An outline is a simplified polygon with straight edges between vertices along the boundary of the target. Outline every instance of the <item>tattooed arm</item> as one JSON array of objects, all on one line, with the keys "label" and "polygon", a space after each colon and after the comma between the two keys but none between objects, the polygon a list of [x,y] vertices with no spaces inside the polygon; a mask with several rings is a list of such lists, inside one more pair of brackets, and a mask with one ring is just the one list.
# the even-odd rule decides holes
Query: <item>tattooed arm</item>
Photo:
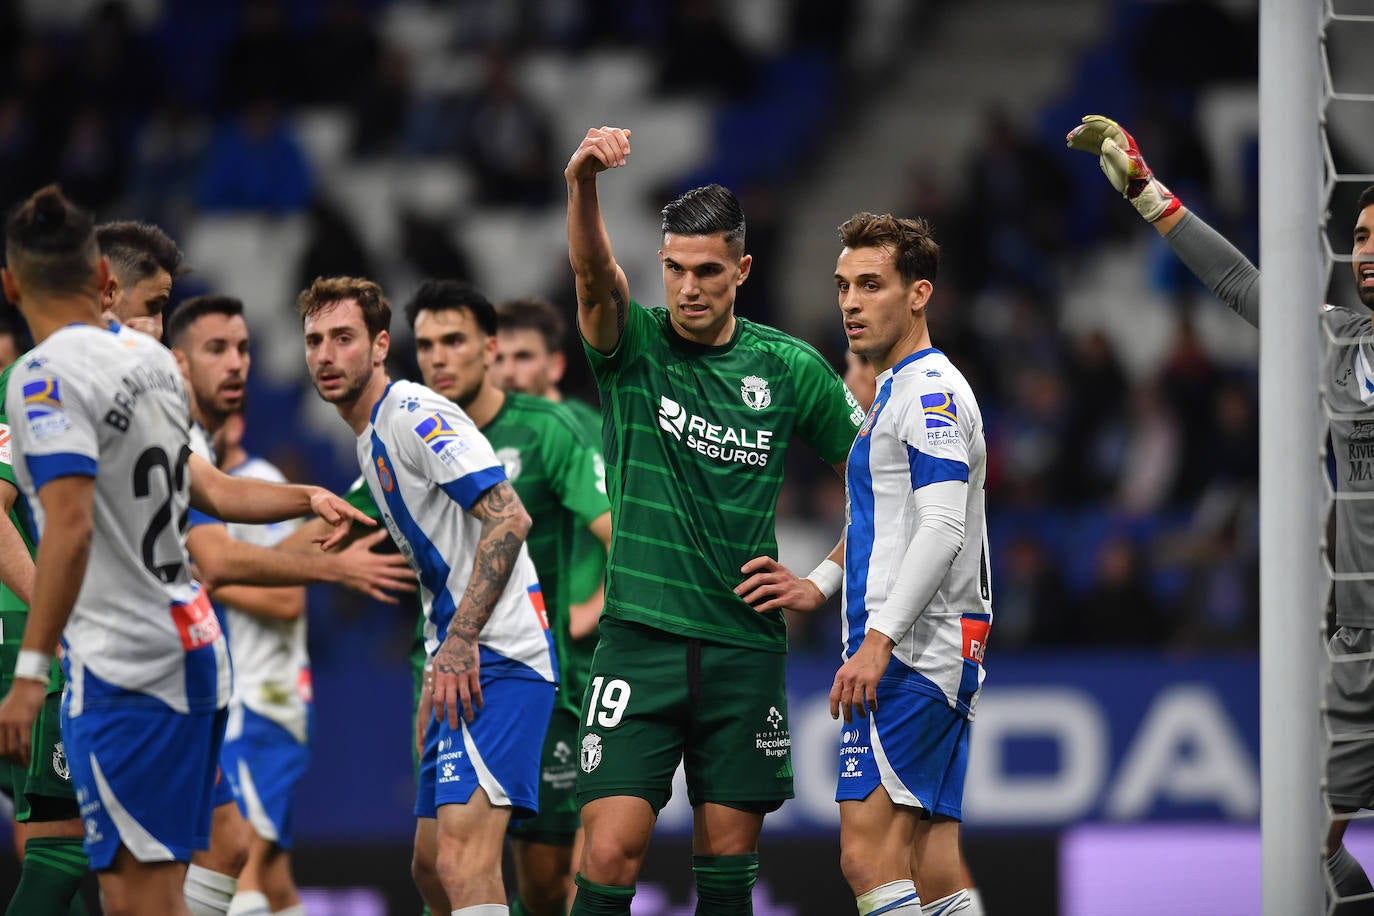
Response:
[{"label": "tattooed arm", "polygon": [[578,325],[583,338],[599,352],[610,353],[615,350],[625,326],[629,295],[626,276],[615,260],[608,233],[601,215],[597,193],[596,175],[602,171],[624,165],[630,153],[630,131],[619,128],[603,127],[590,130],[570,159],[564,173],[568,188],[567,230],[570,261],[575,274],[578,305]]},{"label": "tattooed arm", "polygon": [[468,512],[482,522],[472,575],[448,626],[445,639],[436,652],[434,660],[433,695],[434,713],[437,719],[447,715],[451,727],[456,729],[459,704],[466,722],[474,721],[474,710],[482,708],[478,638],[508,582],[531,524],[531,519],[508,481],[503,480],[479,496]]}]

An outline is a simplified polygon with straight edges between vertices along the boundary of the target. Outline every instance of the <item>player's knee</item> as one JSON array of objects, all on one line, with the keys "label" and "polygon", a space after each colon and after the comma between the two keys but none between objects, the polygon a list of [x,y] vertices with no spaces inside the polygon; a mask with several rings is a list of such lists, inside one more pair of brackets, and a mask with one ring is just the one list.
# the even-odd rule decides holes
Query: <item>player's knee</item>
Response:
[{"label": "player's knee", "polygon": [[879,852],[867,843],[847,838],[841,845],[840,861],[841,871],[855,895],[863,893],[884,882],[882,874]]},{"label": "player's knee", "polygon": [[594,836],[588,835],[579,870],[590,880],[600,884],[615,886],[630,886],[634,884],[647,847],[643,844],[632,842],[631,838],[603,833]]}]

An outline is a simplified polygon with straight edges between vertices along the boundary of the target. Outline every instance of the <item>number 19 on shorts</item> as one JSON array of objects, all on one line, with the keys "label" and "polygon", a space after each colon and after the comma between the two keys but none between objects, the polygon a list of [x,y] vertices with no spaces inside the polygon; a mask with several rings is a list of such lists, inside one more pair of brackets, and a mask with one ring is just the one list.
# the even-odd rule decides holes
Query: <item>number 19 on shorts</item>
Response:
[{"label": "number 19 on shorts", "polygon": [[592,679],[590,686],[591,693],[585,726],[591,727],[597,725],[606,728],[613,728],[621,722],[628,705],[631,694],[631,687],[625,680],[617,678],[607,682],[603,676],[597,676]]}]

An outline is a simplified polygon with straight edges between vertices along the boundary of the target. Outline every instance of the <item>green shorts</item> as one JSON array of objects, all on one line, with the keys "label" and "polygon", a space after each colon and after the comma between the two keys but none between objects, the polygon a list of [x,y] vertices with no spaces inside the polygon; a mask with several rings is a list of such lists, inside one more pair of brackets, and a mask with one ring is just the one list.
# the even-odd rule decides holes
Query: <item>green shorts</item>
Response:
[{"label": "green shorts", "polygon": [[[33,726],[31,759],[27,767],[6,759],[0,763],[0,788],[14,803],[16,822],[46,822],[78,818],[79,814],[60,731],[61,692],[54,692],[47,695]],[[3,684],[0,689],[8,692],[8,684]]]},{"label": "green shorts", "polygon": [[571,846],[581,822],[575,790],[578,770],[577,753],[578,718],[572,711],[556,706],[552,714],[541,755],[539,797],[539,812],[534,817],[513,821],[508,829],[509,836],[531,842],[559,846]]},{"label": "green shorts", "polygon": [[687,638],[627,621],[603,618],[583,705],[578,737],[579,767],[576,795],[580,806],[603,796],[642,796],[659,812],[671,796],[671,783],[680,760],[684,765],[690,805],[709,802],[761,813],[775,810],[794,794],[786,700],[784,654]]}]

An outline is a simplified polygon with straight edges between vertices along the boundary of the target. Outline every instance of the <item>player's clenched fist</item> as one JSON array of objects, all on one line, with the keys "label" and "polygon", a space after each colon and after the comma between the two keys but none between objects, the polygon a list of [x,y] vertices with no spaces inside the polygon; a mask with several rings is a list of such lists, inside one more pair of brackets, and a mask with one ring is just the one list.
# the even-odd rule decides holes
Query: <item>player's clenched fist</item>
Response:
[{"label": "player's clenched fist", "polygon": [[565,177],[568,182],[585,181],[608,169],[625,165],[630,151],[631,130],[614,127],[605,126],[590,129],[572,156],[565,170]]}]

